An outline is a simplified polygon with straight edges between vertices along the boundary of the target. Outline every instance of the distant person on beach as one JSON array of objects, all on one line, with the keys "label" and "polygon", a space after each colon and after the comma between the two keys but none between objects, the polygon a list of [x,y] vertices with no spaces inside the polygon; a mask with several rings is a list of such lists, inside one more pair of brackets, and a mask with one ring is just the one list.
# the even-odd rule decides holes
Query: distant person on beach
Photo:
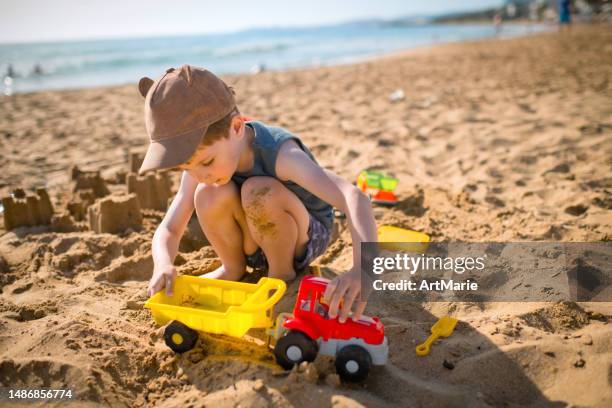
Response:
[{"label": "distant person on beach", "polygon": [[495,34],[498,35],[500,34],[502,25],[502,16],[500,12],[496,12],[494,15],[493,19],[493,23],[495,28]]},{"label": "distant person on beach", "polygon": [[43,75],[43,70],[40,64],[38,62],[34,67],[32,71],[32,74],[35,75]]},{"label": "distant person on beach", "polygon": [[145,99],[145,125],[151,141],[139,172],[163,169],[173,169],[183,171],[178,192],[153,237],[152,248],[154,270],[148,286],[148,295],[164,290],[171,296],[177,271],[173,265],[183,233],[194,210],[204,233],[221,260],[223,265],[201,277],[231,280],[240,280],[248,267],[267,271],[268,276],[291,281],[316,258],[323,254],[330,243],[333,224],[333,206],[346,214],[353,242],[353,268],[330,282],[324,296],[329,305],[330,316],[344,321],[353,309],[353,318],[358,319],[367,304],[359,297],[361,286],[361,242],[377,242],[377,232],[370,201],[357,187],[330,171],[319,166],[311,152],[298,137],[286,130],[257,121],[248,121],[241,115],[235,102],[233,90],[211,72],[201,68],[185,65],[178,69],[170,68],[157,82],[145,77],[139,81],[139,91]]},{"label": "distant person on beach", "polygon": [[5,76],[8,77],[13,78],[16,76],[16,72],[15,72],[13,67],[12,64],[8,64],[7,69]]},{"label": "distant person on beach", "polygon": [[569,31],[571,27],[571,0],[558,0],[559,25],[559,31]]}]

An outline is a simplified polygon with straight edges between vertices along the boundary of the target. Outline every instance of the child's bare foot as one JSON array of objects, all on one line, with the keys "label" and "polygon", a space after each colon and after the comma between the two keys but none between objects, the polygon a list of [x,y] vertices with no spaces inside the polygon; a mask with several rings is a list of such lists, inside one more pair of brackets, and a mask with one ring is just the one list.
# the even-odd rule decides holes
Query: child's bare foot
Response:
[{"label": "child's bare foot", "polygon": [[225,270],[225,267],[222,265],[213,271],[198,276],[202,278],[217,279],[226,280],[237,281],[243,277],[245,270],[240,273],[233,273]]}]

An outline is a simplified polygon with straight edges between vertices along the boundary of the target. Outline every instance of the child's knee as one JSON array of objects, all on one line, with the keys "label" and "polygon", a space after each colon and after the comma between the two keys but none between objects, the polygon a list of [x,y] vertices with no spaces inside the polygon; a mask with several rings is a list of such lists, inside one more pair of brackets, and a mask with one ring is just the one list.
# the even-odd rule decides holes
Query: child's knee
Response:
[{"label": "child's knee", "polygon": [[262,177],[252,177],[246,180],[243,184],[240,191],[241,202],[245,211],[251,211],[262,212],[266,209],[266,205],[273,199],[274,195],[278,193],[280,182],[271,177]]},{"label": "child's knee", "polygon": [[207,213],[217,213],[223,211],[227,211],[228,208],[233,208],[234,204],[239,203],[239,192],[237,187],[234,182],[231,181],[226,184],[221,186],[204,185],[200,184],[197,188],[194,195],[194,204],[196,212],[203,211]]}]

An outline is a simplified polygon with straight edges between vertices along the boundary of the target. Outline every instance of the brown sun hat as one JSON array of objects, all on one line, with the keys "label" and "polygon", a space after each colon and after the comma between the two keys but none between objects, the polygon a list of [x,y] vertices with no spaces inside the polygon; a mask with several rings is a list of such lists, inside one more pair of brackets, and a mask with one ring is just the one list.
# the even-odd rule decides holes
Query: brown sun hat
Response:
[{"label": "brown sun hat", "polygon": [[145,77],[140,80],[138,85],[140,94],[145,98],[144,115],[146,130],[150,138],[150,143],[138,174],[153,170],[174,167],[184,163],[192,156],[209,126],[229,114],[236,107],[233,90],[219,78],[208,70],[184,64],[180,69],[169,68],[157,82]]}]

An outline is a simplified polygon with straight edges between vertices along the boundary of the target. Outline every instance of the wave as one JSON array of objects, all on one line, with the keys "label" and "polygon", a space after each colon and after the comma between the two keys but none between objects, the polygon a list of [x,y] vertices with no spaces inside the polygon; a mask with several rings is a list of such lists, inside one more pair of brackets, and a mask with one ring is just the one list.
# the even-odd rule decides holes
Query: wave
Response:
[{"label": "wave", "polygon": [[[91,52],[72,54],[63,53],[50,58],[42,59],[41,65],[45,75],[63,75],[86,71],[96,71],[132,67],[157,66],[169,66],[187,61],[196,61],[204,59],[223,59],[234,58],[252,54],[260,54],[281,52],[289,49],[293,46],[287,42],[267,45],[257,44],[251,44],[212,48],[208,46],[188,47],[180,47],[170,50],[168,46],[154,51],[112,52],[107,51],[95,53]],[[33,57],[31,65],[35,64]]]},{"label": "wave", "polygon": [[219,58],[232,57],[250,54],[261,54],[287,50],[293,47],[293,44],[287,43],[279,43],[275,44],[247,44],[226,48],[220,48],[212,52],[212,55]]}]

